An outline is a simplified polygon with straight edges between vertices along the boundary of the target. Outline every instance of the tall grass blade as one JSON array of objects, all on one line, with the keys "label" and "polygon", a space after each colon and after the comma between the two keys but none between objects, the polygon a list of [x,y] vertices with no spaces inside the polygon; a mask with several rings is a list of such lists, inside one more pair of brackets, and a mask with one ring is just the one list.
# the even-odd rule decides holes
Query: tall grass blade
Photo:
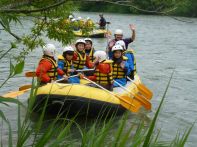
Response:
[{"label": "tall grass blade", "polygon": [[105,140],[107,139],[107,135],[111,134],[110,133],[110,130],[113,124],[113,119],[111,118],[106,124],[105,120],[104,123],[102,127],[101,132],[100,130],[97,138],[96,136],[96,140],[94,144],[96,146],[105,146],[106,145],[105,142],[106,144]]},{"label": "tall grass blade", "polygon": [[2,111],[0,109],[0,118],[1,116],[3,120],[7,123],[9,131],[9,140],[8,138],[9,143],[8,141],[9,147],[11,147],[13,146],[12,139],[12,131],[11,126],[9,120],[7,120],[7,119]]},{"label": "tall grass blade", "polygon": [[152,121],[149,129],[144,142],[143,147],[148,147],[150,144],[150,139],[153,133],[157,118],[160,111],[162,105],[167,93],[169,87],[174,73],[174,71],[173,71],[170,78],[166,88],[163,96],[159,106],[153,119],[153,121]]},{"label": "tall grass blade", "polygon": [[121,136],[125,127],[126,121],[128,119],[125,119],[129,116],[128,115],[127,113],[126,116],[125,114],[121,120],[120,119],[120,124],[117,132],[115,136],[115,140],[114,140],[112,145],[113,147],[117,147],[119,143]]},{"label": "tall grass blade", "polygon": [[185,132],[182,137],[180,147],[184,147],[185,144],[189,136],[194,125],[194,122],[193,125],[186,131]]}]

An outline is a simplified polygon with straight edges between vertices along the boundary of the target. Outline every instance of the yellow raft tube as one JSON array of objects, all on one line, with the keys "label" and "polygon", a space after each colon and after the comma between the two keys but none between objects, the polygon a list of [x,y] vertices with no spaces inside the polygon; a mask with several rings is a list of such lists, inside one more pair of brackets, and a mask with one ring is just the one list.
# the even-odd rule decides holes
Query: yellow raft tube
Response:
[{"label": "yellow raft tube", "polygon": [[[38,88],[36,96],[35,109],[34,107],[35,112],[40,112],[44,106],[46,104],[47,104],[46,111],[47,113],[55,115],[59,114],[63,114],[69,117],[72,117],[76,115],[78,116],[95,117],[109,117],[113,115],[122,115],[125,111],[126,109],[120,105],[120,100],[116,97],[109,93],[101,89],[85,85],[89,83],[89,82],[85,80],[81,80],[81,84],[74,84],[52,83],[48,83],[48,84]],[[134,93],[138,92],[137,88],[134,83],[128,82],[126,86],[125,87]],[[119,87],[115,88],[113,92],[120,95],[124,95],[131,96],[130,94]],[[135,79],[135,83],[140,82],[140,80],[138,76],[136,74]]]},{"label": "yellow raft tube", "polygon": [[105,36],[105,34],[111,34],[111,32],[105,29],[96,29],[92,31],[85,34],[83,34],[81,30],[77,31],[73,31],[75,36],[80,37],[84,37],[99,38],[104,38]]}]

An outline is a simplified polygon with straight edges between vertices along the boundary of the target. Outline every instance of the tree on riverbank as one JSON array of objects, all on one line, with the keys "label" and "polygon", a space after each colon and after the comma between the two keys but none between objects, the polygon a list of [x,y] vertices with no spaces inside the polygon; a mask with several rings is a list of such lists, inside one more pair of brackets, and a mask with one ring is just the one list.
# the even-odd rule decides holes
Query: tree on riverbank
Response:
[{"label": "tree on riverbank", "polygon": [[121,1],[115,0],[84,0],[85,2],[80,3],[79,6],[80,10],[87,11],[94,11],[122,13],[144,14],[148,14],[165,15],[175,15],[182,16],[197,17],[197,1],[195,0],[142,0],[144,1],[134,0],[127,1],[125,0]]}]

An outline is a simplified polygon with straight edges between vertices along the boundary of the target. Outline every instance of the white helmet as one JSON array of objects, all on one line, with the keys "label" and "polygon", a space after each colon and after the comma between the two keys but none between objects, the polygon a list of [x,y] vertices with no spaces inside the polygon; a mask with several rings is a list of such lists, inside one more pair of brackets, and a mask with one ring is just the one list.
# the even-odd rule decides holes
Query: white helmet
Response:
[{"label": "white helmet", "polygon": [[90,38],[86,38],[83,40],[92,42],[92,39]]},{"label": "white helmet", "polygon": [[94,54],[95,59],[96,58],[99,58],[99,62],[101,62],[107,59],[107,55],[105,51],[96,51]]},{"label": "white helmet", "polygon": [[116,29],[114,34],[117,35],[123,35],[123,31],[120,29]]},{"label": "white helmet", "polygon": [[116,45],[112,47],[112,52],[117,51],[118,50],[123,51],[123,47],[120,45]]},{"label": "white helmet", "polygon": [[81,17],[76,18],[79,20],[80,20],[83,18]]},{"label": "white helmet", "polygon": [[66,46],[63,50],[63,52],[72,51],[74,52],[74,49],[70,46]]},{"label": "white helmet", "polygon": [[85,40],[83,39],[78,39],[76,42],[76,44],[81,43],[86,44]]},{"label": "white helmet", "polygon": [[55,56],[56,47],[52,44],[45,44],[47,45],[43,46],[43,51],[44,55],[47,55],[53,57]]},{"label": "white helmet", "polygon": [[115,45],[121,45],[123,48],[124,51],[126,49],[125,42],[122,40],[120,40],[116,42]]},{"label": "white helmet", "polygon": [[73,19],[73,15],[69,15],[69,19]]},{"label": "white helmet", "polygon": [[70,22],[73,22],[77,20],[74,18],[70,20],[72,21]]},{"label": "white helmet", "polygon": [[88,17],[85,19],[90,20],[90,17]]}]

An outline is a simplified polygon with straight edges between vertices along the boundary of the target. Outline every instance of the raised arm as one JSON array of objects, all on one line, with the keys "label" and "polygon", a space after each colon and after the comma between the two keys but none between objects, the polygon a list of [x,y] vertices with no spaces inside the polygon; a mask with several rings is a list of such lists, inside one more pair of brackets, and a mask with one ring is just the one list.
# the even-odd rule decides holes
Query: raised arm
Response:
[{"label": "raised arm", "polygon": [[132,32],[131,37],[132,41],[134,41],[136,36],[135,30],[135,26],[133,24],[129,24],[130,29]]}]

